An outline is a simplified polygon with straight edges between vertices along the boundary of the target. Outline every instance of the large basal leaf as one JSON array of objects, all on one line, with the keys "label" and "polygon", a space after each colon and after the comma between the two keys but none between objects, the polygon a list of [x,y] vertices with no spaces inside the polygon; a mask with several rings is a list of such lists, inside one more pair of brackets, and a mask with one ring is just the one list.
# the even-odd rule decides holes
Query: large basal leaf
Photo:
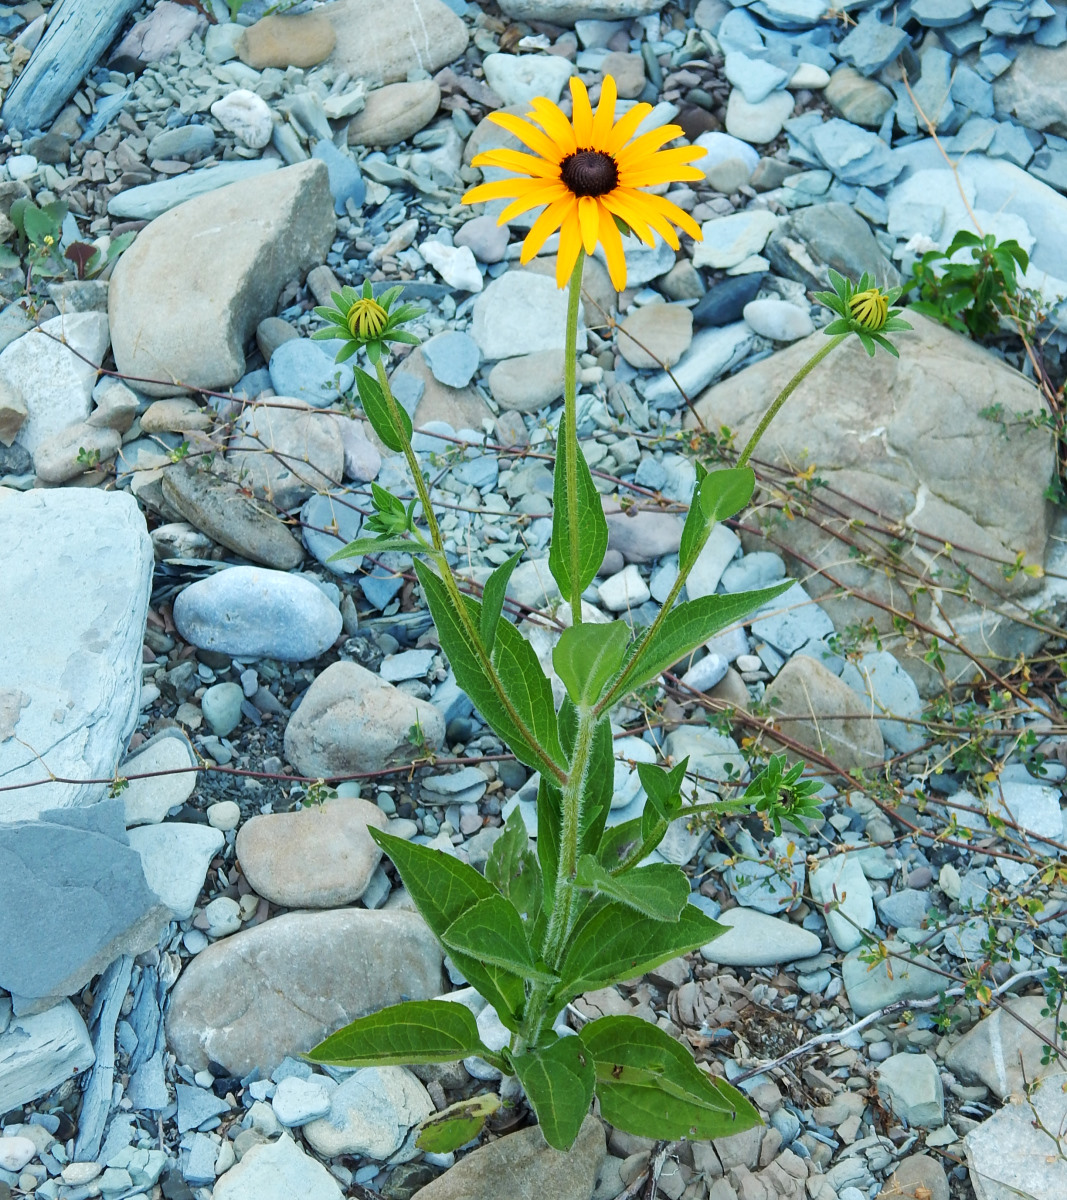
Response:
[{"label": "large basal leaf", "polygon": [[538,1119],[545,1140],[557,1150],[568,1150],[573,1143],[589,1110],[595,1083],[595,1070],[592,1057],[581,1044],[577,1037],[566,1036],[549,1045],[514,1059],[514,1067]]},{"label": "large basal leaf", "polygon": [[543,885],[537,855],[531,850],[526,826],[517,805],[505,822],[503,832],[493,845],[485,865],[485,876],[515,907],[520,914],[525,914],[529,921],[535,921],[541,909],[543,894]]},{"label": "large basal leaf", "polygon": [[681,659],[710,638],[768,603],[792,586],[792,582],[787,580],[767,588],[735,594],[714,594],[677,605],[664,619],[658,630],[638,645],[628,668],[612,691],[615,699],[658,677]]},{"label": "large basal leaf", "polygon": [[621,667],[629,640],[629,630],[625,622],[615,621],[607,624],[585,624],[571,626],[563,631],[553,651],[553,665],[574,704],[580,706],[594,704],[600,697],[608,683]]},{"label": "large basal leaf", "polygon": [[[501,621],[497,629],[494,661],[506,696],[502,699],[485,673],[482,657],[440,577],[426,564],[416,559],[415,570],[433,618],[441,644],[459,683],[494,732],[505,742],[520,761],[538,772],[553,764],[559,770],[566,768],[556,729],[551,687],[532,649],[509,622]],[[471,597],[462,597],[472,628],[478,630],[481,618],[481,605]]]},{"label": "large basal leaf", "polygon": [[[601,502],[584,455],[577,452],[575,463],[577,482],[577,544],[575,548],[568,512],[566,477],[569,455],[568,442],[561,429],[558,437],[553,484],[553,523],[549,557],[549,568],[564,598],[570,599],[575,592],[581,593],[592,582],[604,558],[608,543],[608,527]],[[577,585],[570,578],[576,564]]]},{"label": "large basal leaf", "polygon": [[593,901],[578,922],[559,972],[563,982],[556,990],[558,995],[569,998],[587,991],[639,976],[674,957],[690,952],[719,936],[725,929],[693,905],[686,904],[678,920],[672,923],[646,919],[636,919],[632,908],[614,901]]},{"label": "large basal leaf", "polygon": [[658,863],[636,868],[617,875],[611,875],[592,854],[586,854],[579,860],[576,881],[579,887],[588,889],[595,895],[603,895],[645,916],[664,922],[676,922],[687,904],[690,887],[685,875],[675,866],[667,863]]},{"label": "large basal leaf", "polygon": [[446,1001],[405,1001],[356,1020],[328,1037],[307,1054],[312,1061],[347,1067],[420,1064],[457,1061],[473,1055],[484,1056],[488,1051],[480,1041],[474,1016],[463,1004]]},{"label": "large basal leaf", "polygon": [[[501,894],[471,866],[444,853],[371,828],[369,834],[394,863],[417,908],[438,940],[443,942],[445,932],[460,916],[483,901]],[[510,1028],[516,1028],[525,999],[525,991],[522,981],[506,971],[453,951],[455,963],[468,980],[496,1009],[502,1021]]]},{"label": "large basal leaf", "polygon": [[649,1138],[673,1141],[683,1138],[709,1140],[744,1131],[761,1123],[757,1110],[738,1090],[700,1070],[686,1049],[660,1027],[630,1016],[611,1016],[594,1020],[584,1027],[578,1037],[595,1062],[596,1089],[604,1119],[623,1130]]},{"label": "large basal leaf", "polygon": [[494,648],[497,627],[500,619],[508,582],[524,551],[522,549],[494,570],[484,585],[480,616],[480,630],[482,641],[490,655]]},{"label": "large basal leaf", "polygon": [[488,967],[498,968],[520,978],[551,984],[558,981],[558,977],[538,966],[534,960],[520,915],[509,901],[494,890],[494,894],[461,914],[445,931],[441,940],[449,950],[475,959]]},{"label": "large basal leaf", "polygon": [[410,442],[413,430],[411,419],[399,403],[394,404],[396,416],[387,401],[377,380],[360,368],[355,368],[355,377],[360,400],[366,415],[374,430],[385,445],[395,452],[403,452],[406,444]]},{"label": "large basal leaf", "polygon": [[495,1093],[484,1093],[455,1103],[438,1112],[432,1114],[419,1124],[416,1140],[417,1147],[427,1153],[449,1153],[468,1143],[480,1133],[487,1118],[499,1109],[502,1100]]}]

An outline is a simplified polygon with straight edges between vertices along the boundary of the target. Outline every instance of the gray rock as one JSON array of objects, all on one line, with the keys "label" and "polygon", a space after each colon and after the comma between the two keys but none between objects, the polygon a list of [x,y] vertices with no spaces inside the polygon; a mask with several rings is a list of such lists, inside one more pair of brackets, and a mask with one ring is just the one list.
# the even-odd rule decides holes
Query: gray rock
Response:
[{"label": "gray rock", "polygon": [[165,469],[162,479],[162,497],[172,510],[222,545],[249,559],[283,571],[297,567],[304,559],[303,547],[265,503],[249,496],[236,482],[205,469],[196,469],[196,464],[179,463]]},{"label": "gray rock", "polygon": [[831,202],[797,210],[784,219],[767,242],[765,253],[775,270],[780,274],[803,283],[807,289],[828,287],[827,267],[857,281],[864,271],[870,272],[881,287],[895,286],[900,282],[899,273],[883,254],[866,221],[844,203]]},{"label": "gray rock", "polygon": [[[138,384],[138,390],[155,397],[181,393],[181,383],[216,388],[234,384],[245,372],[244,348],[262,317],[273,313],[282,286],[324,258],[334,237],[335,220],[325,165],[309,161],[240,182],[185,202],[155,219],[117,263],[109,288],[109,317],[116,364],[121,373],[164,382]],[[251,165],[235,163],[211,170]],[[191,172],[177,178],[176,182],[202,172]]]},{"label": "gray rock", "polygon": [[121,220],[154,220],[169,211],[193,199],[207,196],[214,200],[211,194],[222,188],[236,183],[259,184],[262,176],[279,168],[280,164],[276,159],[254,159],[229,162],[216,166],[206,167],[152,183],[133,187],[119,193],[108,202],[108,215]]},{"label": "gray rock", "polygon": [[659,373],[640,389],[651,407],[670,409],[681,407],[683,402],[679,386],[690,396],[697,394],[718,379],[727,374],[749,354],[755,343],[755,332],[743,321],[721,327],[705,328],[695,334],[688,350],[669,375],[665,372]]},{"label": "gray rock", "polygon": [[868,14],[860,19],[835,49],[841,59],[850,63],[864,75],[872,75],[894,59],[908,42],[906,31],[893,25],[883,24],[875,14]]},{"label": "gray rock", "polygon": [[905,1121],[909,1126],[938,1127],[944,1123],[944,1098],[941,1078],[936,1063],[926,1054],[899,1053],[892,1056],[881,1063],[878,1069],[878,1093],[897,1117]]},{"label": "gray rock", "polygon": [[393,910],[376,911],[345,909],[327,912],[287,914],[236,934],[205,949],[187,965],[172,992],[167,1021],[167,1038],[179,1061],[203,1070],[212,1059],[240,1076],[256,1067],[268,1073],[288,1055],[308,1051],[328,1034],[356,1018],[404,999],[427,999],[440,994],[442,953],[433,935],[418,914]]},{"label": "gray rock", "polygon": [[9,128],[26,132],[46,127],[75,92],[86,74],[98,61],[128,18],[139,6],[136,0],[115,0],[107,4],[69,5],[52,20],[23,71],[9,88],[0,114]]},{"label": "gray rock", "polygon": [[422,1083],[407,1069],[395,1065],[358,1070],[341,1084],[331,1095],[328,1115],[304,1125],[303,1134],[310,1146],[325,1158],[343,1155],[357,1155],[381,1161],[391,1158],[403,1145],[411,1128],[434,1111],[434,1105]]},{"label": "gray rock", "polygon": [[750,104],[757,104],[767,98],[772,92],[783,87],[791,74],[772,63],[756,58],[751,58],[738,51],[727,52],[725,57],[724,72],[726,79],[735,87],[739,88],[745,100]]},{"label": "gray rock", "polygon": [[777,298],[756,299],[746,305],[743,311],[744,320],[761,336],[778,342],[792,342],[813,332],[814,327],[807,305],[803,307]]},{"label": "gray rock", "polygon": [[1024,832],[1054,840],[1060,840],[1063,830],[1063,814],[1060,807],[1059,790],[1054,787],[1011,781],[999,783],[999,795],[995,794],[991,797],[990,804],[991,811],[1001,818],[1014,820]]},{"label": "gray rock", "polygon": [[746,908],[734,908],[723,913],[716,919],[730,930],[701,948],[700,952],[705,961],[732,966],[769,966],[809,958],[820,952],[822,946],[818,936],[788,921]]},{"label": "gray rock", "polygon": [[0,1106],[6,1112],[41,1097],[71,1077],[91,1067],[94,1061],[94,1052],[84,1021],[72,1004],[65,1000],[46,1011],[29,1016],[15,1017],[0,1034]]},{"label": "gray rock", "polygon": [[231,681],[214,684],[207,689],[201,699],[201,710],[213,734],[219,737],[227,737],[240,724],[244,694],[240,685]]},{"label": "gray rock", "polygon": [[204,883],[211,860],[221,851],[225,840],[222,832],[205,825],[168,822],[163,824],[142,826],[129,831],[128,842],[140,856],[147,884],[180,921],[191,917]]},{"label": "gray rock", "polygon": [[554,102],[558,100],[562,90],[574,69],[573,65],[562,56],[537,55],[487,54],[482,61],[487,83],[506,105],[529,104],[534,97],[543,96]]},{"label": "gray rock", "polygon": [[466,333],[451,331],[436,335],[422,344],[422,352],[435,378],[445,385],[456,388],[464,388],[469,384],[478,368],[481,356],[477,343]]},{"label": "gray rock", "polygon": [[152,948],[170,919],[170,912],[147,886],[140,859],[126,838],[121,799],[107,798],[87,808],[55,810],[41,814],[36,820],[0,823],[0,901],[5,912],[33,913],[33,921],[8,920],[0,929],[0,986],[29,999],[68,995],[78,990],[122,953],[137,954]]},{"label": "gray rock", "polygon": [[722,873],[725,883],[740,905],[770,915],[776,915],[794,906],[803,894],[806,874],[806,868],[802,851],[785,836],[775,837],[770,844],[772,861],[747,831],[742,829],[737,837],[736,846],[741,858]]},{"label": "gray rock", "polygon": [[176,1087],[177,1112],[176,1121],[179,1133],[183,1134],[198,1127],[212,1118],[228,1111],[230,1106],[226,1100],[217,1096],[213,1092],[203,1088],[179,1083]]},{"label": "gray rock", "polygon": [[324,11],[334,28],[337,40],[329,62],[337,73],[346,72],[350,78],[364,80],[368,88],[405,80],[414,70],[432,75],[464,54],[468,40],[467,26],[451,9],[439,0],[398,0],[390,10],[388,23],[374,19],[380,15],[376,0],[338,0]]},{"label": "gray rock", "polygon": [[47,439],[62,432],[65,428],[88,417],[96,369],[108,348],[108,321],[102,313],[89,312],[55,317],[43,323],[39,329],[17,339],[0,352],[0,390],[11,390],[21,401],[27,413],[18,430],[15,441],[33,456]]},{"label": "gray rock", "polygon": [[930,905],[930,893],[910,888],[902,888],[877,901],[876,905],[879,915],[885,924],[893,928],[920,928]]},{"label": "gray rock", "polygon": [[298,1127],[318,1118],[326,1116],[330,1109],[330,1094],[336,1087],[334,1081],[324,1076],[313,1076],[306,1079],[296,1075],[288,1075],[279,1080],[271,1103],[278,1121],[287,1128]]},{"label": "gray rock", "polygon": [[928,1192],[931,1200],[950,1200],[950,1190],[948,1178],[944,1168],[938,1160],[925,1154],[911,1154],[895,1165],[893,1176],[906,1195],[910,1192],[914,1196],[919,1187],[925,1187]]},{"label": "gray rock", "polygon": [[1063,1193],[1067,1170],[1052,1131],[1061,1130],[1067,1116],[1067,1075],[1059,1074],[1040,1081],[1026,1096],[1017,1095],[1001,1110],[969,1132],[963,1141],[976,1200],[1014,1200],[1021,1195],[1036,1200],[1057,1200]]},{"label": "gray rock", "polygon": [[304,774],[314,778],[344,775],[410,761],[420,751],[408,735],[417,723],[428,746],[440,747],[445,734],[443,718],[434,706],[397,689],[355,663],[342,660],[331,665],[315,679],[285,730],[285,757]]},{"label": "gray rock", "polygon": [[727,278],[711,287],[692,310],[694,324],[701,326],[721,326],[740,321],[746,304],[755,298],[764,278],[760,272]]},{"label": "gray rock", "polygon": [[154,137],[149,143],[147,154],[149,161],[160,159],[168,160],[185,159],[192,162],[209,155],[215,146],[215,132],[208,124],[190,124],[171,129],[166,129]]},{"label": "gray rock", "polygon": [[881,712],[887,714],[887,718],[877,720],[885,742],[901,753],[913,753],[923,745],[926,740],[921,726],[890,718],[919,717],[922,712],[922,702],[915,683],[891,654],[884,650],[863,655],[857,664],[847,663],[841,673],[841,679],[860,694],[870,698],[875,713]]},{"label": "gray rock", "polygon": [[361,111],[349,123],[347,135],[348,144],[385,147],[407,140],[431,121],[439,108],[441,100],[440,88],[431,78],[414,82],[394,83],[370,92]]},{"label": "gray rock", "polygon": [[[557,288],[554,279],[533,272],[511,269],[489,283],[474,303],[471,333],[485,360],[506,359],[543,350],[563,351],[568,293]],[[585,343],[583,309],[580,305],[578,344],[581,349]]]},{"label": "gray rock", "polygon": [[998,114],[1015,117],[1019,124],[1041,132],[1048,132],[1060,137],[1067,136],[1067,88],[1064,83],[1064,64],[1067,60],[1067,47],[1048,48],[1031,44],[1022,44],[1018,48],[1014,61],[1007,71],[994,82],[995,103]]},{"label": "gray rock", "polygon": [[888,961],[870,965],[860,957],[862,950],[856,949],[847,954],[842,962],[842,978],[850,1006],[857,1017],[862,1017],[900,1000],[932,998],[945,988],[944,976],[934,969],[934,964],[926,955],[918,954],[906,943],[890,940],[886,944],[892,956]]},{"label": "gray rock", "polygon": [[893,93],[886,87],[849,66],[842,66],[833,72],[824,93],[828,102],[843,119],[858,125],[877,128],[894,103]]},{"label": "gray rock", "polygon": [[479,262],[491,264],[504,260],[509,238],[508,226],[500,226],[495,219],[489,216],[482,216],[466,222],[455,232],[454,241],[457,246],[466,246],[470,248]]},{"label": "gray rock", "polygon": [[261,568],[237,566],[202,579],[182,590],[174,604],[174,620],[181,636],[194,645],[244,658],[268,657],[288,661],[301,661],[318,657],[338,638],[342,625],[341,613],[317,586],[303,578]]},{"label": "gray rock", "polygon": [[734,88],[731,92],[726,111],[725,125],[728,134],[750,143],[763,144],[773,141],[780,134],[785,123],[794,111],[794,100],[789,91],[773,91],[757,103],[748,102],[739,88]]},{"label": "gray rock", "polygon": [[[301,395],[299,381],[285,372],[285,383],[296,391],[281,391],[266,404],[245,408],[236,421],[227,456],[228,465],[255,494],[283,511],[294,508],[315,492],[330,488],[341,481],[344,467],[344,447],[338,422],[332,415],[308,410],[305,406],[314,390],[315,383],[311,368],[305,364],[306,387]],[[272,363],[290,347],[304,346],[329,369],[330,360],[308,339],[295,339],[280,345],[271,358]]]},{"label": "gray rock", "polygon": [[550,349],[502,360],[493,367],[488,376],[488,382],[491,394],[502,411],[524,413],[537,411],[561,397],[564,389],[563,357],[556,349]]},{"label": "gray rock", "polygon": [[324,1166],[303,1152],[289,1136],[284,1134],[276,1141],[252,1146],[237,1163],[216,1181],[213,1194],[216,1200],[290,1200],[296,1196],[309,1200],[342,1200],[343,1193],[336,1180]]},{"label": "gray rock", "polygon": [[362,566],[363,558],[358,556],[329,561],[331,557],[360,535],[363,519],[359,506],[367,502],[358,495],[347,493],[328,493],[311,496],[301,510],[302,537],[309,551],[317,561],[335,574],[343,576],[355,574]]},{"label": "gray rock", "polygon": [[783,578],[785,574],[785,565],[780,556],[770,551],[758,551],[744,555],[741,559],[731,562],[724,571],[720,581],[724,591],[734,593],[760,589],[769,586]]},{"label": "gray rock", "polygon": [[723,574],[740,548],[740,541],[735,533],[720,522],[713,529],[692,567],[686,582],[686,588],[689,599],[699,599],[712,594],[716,591]]},{"label": "gray rock", "polygon": [[[43,778],[40,755],[54,775],[70,779],[110,777],[135,725],[140,703],[141,646],[149,598],[153,555],[143,516],[131,496],[89,488],[8,494],[0,502],[0,560],[5,564],[0,580],[0,660],[4,665],[0,704],[0,781],[9,786]],[[105,794],[105,784],[52,783],[42,787],[9,792],[0,811],[0,822],[26,820],[48,809],[93,803]]]},{"label": "gray rock", "polygon": [[752,638],[765,640],[785,655],[791,654],[809,641],[832,635],[834,631],[832,622],[821,607],[816,604],[800,584],[794,583],[789,589],[759,610],[751,622]]},{"label": "gray rock", "polygon": [[337,401],[343,393],[352,387],[354,376],[352,367],[346,363],[338,365],[334,362],[334,353],[307,338],[293,338],[279,344],[270,357],[269,368],[272,385],[278,396],[293,398],[300,403],[317,408],[327,407]]},{"label": "gray rock", "polygon": [[837,947],[847,952],[861,944],[863,931],[871,931],[876,924],[872,893],[857,856],[843,853],[821,861],[812,871],[809,879],[812,896],[821,905],[836,904],[835,910],[826,913],[827,928]]},{"label": "gray rock", "polygon": [[45,484],[61,484],[77,478],[93,467],[106,467],[118,452],[121,445],[121,435],[115,430],[96,427],[82,420],[48,436],[39,443],[34,454],[34,463],[37,476]]},{"label": "gray rock", "polygon": [[1043,996],[1026,996],[1008,1000],[1003,1008],[997,1008],[960,1038],[945,1057],[946,1066],[965,1083],[983,1083],[1002,1101],[1022,1092],[1036,1080],[1057,1070],[1057,1062],[1042,1063],[1046,1044],[1021,1022],[1025,1022],[1051,1040],[1056,1038],[1053,1018],[1041,1015],[1046,1003]]},{"label": "gray rock", "polygon": [[702,240],[696,244],[693,257],[693,266],[727,269],[737,266],[753,255],[759,254],[779,222],[779,218],[766,209],[754,208],[706,221],[702,227]]}]

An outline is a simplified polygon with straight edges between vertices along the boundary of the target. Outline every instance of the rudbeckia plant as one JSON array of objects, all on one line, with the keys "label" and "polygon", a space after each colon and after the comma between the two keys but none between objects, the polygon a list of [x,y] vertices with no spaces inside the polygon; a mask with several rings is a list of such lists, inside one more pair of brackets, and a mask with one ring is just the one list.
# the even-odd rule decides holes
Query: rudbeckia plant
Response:
[{"label": "rudbeckia plant", "polygon": [[[418,581],[456,678],[491,729],[538,778],[536,847],[516,806],[480,872],[455,857],[374,829],[370,834],[392,861],[419,912],[481,1000],[472,1006],[444,999],[409,1001],[366,1016],[331,1035],[310,1053],[311,1060],[351,1067],[420,1064],[480,1057],[503,1074],[503,1098],[517,1104],[524,1094],[552,1147],[570,1147],[596,1095],[603,1118],[623,1130],[658,1139],[717,1138],[756,1125],[759,1115],[742,1093],[695,1061],[686,1047],[657,1026],[629,1016],[599,1017],[574,1032],[561,1020],[568,1005],[583,993],[630,979],[714,940],[726,931],[690,901],[690,880],[656,851],[674,820],[755,809],[773,823],[812,815],[810,792],[776,758],[739,799],[687,804],[686,759],[667,768],[638,764],[646,801],[641,817],[609,827],[614,771],[610,717],[616,705],[714,636],[779,596],[789,582],[741,594],[717,594],[677,603],[686,580],[716,524],[740,513],[752,498],[756,479],[748,463],[757,435],[734,466],[709,471],[697,464],[697,487],[681,535],[677,583],[650,627],[631,630],[625,622],[585,622],[581,598],[602,563],[609,537],[604,512],[576,434],[575,360],[578,305],[584,257],[602,245],[615,287],[626,286],[625,236],[679,245],[675,227],[697,239],[701,231],[683,210],[644,189],[660,183],[701,178],[698,148],[663,148],[682,133],[672,125],[640,132],[650,106],[636,104],[615,121],[615,81],[606,77],[595,114],[582,83],[572,80],[572,118],[546,99],[533,99],[527,121],[502,113],[491,118],[523,141],[532,153],[495,149],[477,157],[474,164],[507,169],[515,177],[484,183],[467,192],[466,202],[510,199],[499,220],[541,207],[521,251],[525,263],[559,230],[557,283],[570,289],[566,338],[564,414],[556,444],[550,570],[567,605],[552,664],[567,693],[557,711],[549,680],[528,640],[501,614],[505,593],[520,553],[492,571],[479,597],[470,596],[451,568],[424,476],[411,444],[412,423],[391,392],[383,360],[390,343],[417,340],[404,324],[415,315],[392,291],[378,298],[347,289],[320,313],[329,324],[318,336],[342,339],[341,359],[365,349],[377,375],[356,369],[357,385],[367,418],[385,445],[405,456],[417,494],[407,503],[375,486],[369,532],[334,558],[403,549],[413,553]],[[832,337],[774,402],[760,430],[817,361],[853,332],[866,342],[899,327],[886,296],[863,279],[859,289],[835,290]],[[432,1117],[418,1144],[440,1152],[475,1137],[492,1102]],[[488,1003],[509,1035],[506,1044],[485,1045],[474,1014]]]}]

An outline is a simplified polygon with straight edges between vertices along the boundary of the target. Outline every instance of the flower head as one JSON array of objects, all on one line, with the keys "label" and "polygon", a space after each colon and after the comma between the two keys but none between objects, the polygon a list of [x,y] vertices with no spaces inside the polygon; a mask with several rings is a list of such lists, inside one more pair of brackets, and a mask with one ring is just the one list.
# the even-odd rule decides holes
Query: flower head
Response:
[{"label": "flower head", "polygon": [[521,263],[530,262],[555,230],[561,232],[556,274],[558,286],[564,287],[583,248],[589,254],[602,244],[613,286],[621,291],[626,285],[626,266],[620,231],[632,232],[651,247],[655,245],[654,231],[677,251],[679,244],[675,224],[699,241],[702,231],[688,214],[666,199],[639,189],[666,182],[703,179],[703,172],[689,164],[705,154],[699,147],[660,148],[683,133],[678,125],[665,125],[635,137],[639,125],[652,110],[649,104],[636,104],[615,121],[616,86],[612,76],[605,76],[597,109],[593,112],[584,83],[572,76],[573,117],[569,120],[556,104],[544,98],[533,98],[529,121],[507,113],[491,113],[489,118],[523,142],[533,153],[503,149],[487,151],[474,157],[472,165],[501,168],[517,173],[515,178],[486,182],[469,190],[463,197],[465,203],[512,198],[497,220],[500,225],[531,208],[544,207],[523,243]]},{"label": "flower head", "polygon": [[830,268],[828,274],[834,290],[814,293],[815,298],[838,314],[838,318],[823,329],[823,333],[832,336],[856,332],[869,355],[874,356],[877,343],[896,357],[899,353],[885,334],[902,330],[909,330],[913,327],[899,316],[901,309],[892,307],[902,292],[900,287],[884,291],[875,285],[868,273],[864,273],[857,285]]},{"label": "flower head", "polygon": [[365,280],[361,293],[348,285],[330,295],[334,305],[316,307],[314,311],[330,324],[311,335],[314,340],[340,340],[345,343],[336,356],[335,362],[343,362],[365,346],[371,363],[378,363],[387,341],[418,345],[419,338],[400,326],[426,311],[412,304],[394,305],[403,290],[402,286],[392,287],[375,299],[370,281]]}]

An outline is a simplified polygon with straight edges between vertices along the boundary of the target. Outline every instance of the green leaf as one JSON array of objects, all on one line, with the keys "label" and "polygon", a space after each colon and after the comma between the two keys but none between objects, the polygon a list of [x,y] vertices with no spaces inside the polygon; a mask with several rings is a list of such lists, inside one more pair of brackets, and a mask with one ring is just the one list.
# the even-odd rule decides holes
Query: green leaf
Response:
[{"label": "green leaf", "polygon": [[791,584],[789,580],[750,592],[710,595],[678,605],[668,614],[654,636],[637,643],[629,665],[606,699],[612,701],[654,679],[712,636],[737,622],[783,593]]},{"label": "green leaf", "polygon": [[406,551],[410,553],[418,552],[421,548],[415,541],[401,537],[382,537],[380,538],[359,538],[349,543],[328,558],[326,562],[331,562],[371,554],[379,554],[388,551]]},{"label": "green leaf", "polygon": [[305,1056],[312,1061],[347,1067],[420,1064],[457,1061],[472,1055],[484,1056],[488,1049],[480,1042],[475,1017],[462,1003],[437,1000],[403,1002],[358,1019],[326,1038]]},{"label": "green leaf", "polygon": [[594,901],[580,919],[571,940],[560,971],[563,982],[556,991],[569,997],[641,975],[672,958],[703,946],[723,932],[723,928],[694,906],[687,903],[677,921],[635,920],[632,908],[614,901]]},{"label": "green leaf", "polygon": [[[553,484],[553,522],[549,558],[549,569],[563,596],[569,600],[573,594],[582,592],[593,580],[603,561],[608,542],[608,528],[602,505],[584,455],[578,451],[576,458],[578,522],[578,544],[576,550],[572,547],[566,487],[566,474],[570,452],[567,439],[561,430],[557,438],[556,457]],[[572,559],[577,563],[577,583],[571,581]]]},{"label": "green leaf", "polygon": [[537,1117],[545,1140],[557,1150],[568,1150],[573,1143],[589,1110],[595,1083],[595,1071],[592,1058],[576,1036],[565,1036],[547,1046],[514,1058],[514,1067]]},{"label": "green leaf", "polygon": [[484,1126],[486,1119],[498,1110],[501,1104],[500,1098],[491,1092],[459,1101],[438,1112],[432,1114],[420,1123],[415,1143],[419,1149],[429,1153],[449,1153],[466,1144],[478,1136]]},{"label": "green leaf", "polygon": [[441,935],[441,941],[451,952],[458,952],[523,979],[527,978],[550,984],[557,982],[559,977],[535,964],[519,912],[509,901],[494,889],[492,895],[461,914]]},{"label": "green leaf", "polygon": [[676,922],[687,903],[690,890],[688,880],[676,866],[666,863],[658,863],[634,869],[620,875],[611,875],[593,855],[586,854],[578,862],[576,881],[578,886],[589,890],[595,895],[604,895],[647,917],[666,922]]},{"label": "green leaf", "polygon": [[[472,867],[444,853],[371,828],[370,835],[392,860],[414,903],[436,937],[443,942],[446,931],[465,912],[487,899],[500,897],[499,892]],[[452,952],[456,964],[471,984],[492,1004],[507,1027],[515,1029],[525,998],[522,981],[509,973],[457,952]]]},{"label": "green leaf", "polygon": [[497,627],[501,614],[507,587],[512,573],[525,552],[522,549],[494,570],[484,585],[480,618],[480,631],[483,643],[490,655],[494,647]]},{"label": "green leaf", "polygon": [[541,908],[543,887],[537,855],[530,849],[528,832],[517,805],[505,822],[502,835],[494,843],[485,866],[485,876],[514,906],[520,914],[525,914],[531,922],[535,920]]},{"label": "green leaf", "polygon": [[630,856],[641,848],[643,842],[642,831],[643,817],[638,817],[605,829],[597,852],[597,856],[606,869],[611,871],[620,867]]},{"label": "green leaf", "polygon": [[[357,388],[364,411],[373,428],[383,443],[394,452],[402,452],[412,436],[413,429],[410,417],[399,403],[394,404],[399,421],[398,425],[377,380],[361,369],[356,367],[355,373]],[[368,343],[368,353],[373,363],[377,360],[370,355],[371,347]]]},{"label": "green leaf", "polygon": [[61,232],[61,226],[47,209],[43,209],[31,204],[24,210],[23,225],[27,239],[39,246],[44,246],[44,237],[51,236],[57,243]]},{"label": "green leaf", "polygon": [[[493,731],[504,741],[519,760],[535,770],[544,771],[548,763],[564,771],[565,761],[559,741],[550,685],[531,647],[509,621],[499,621],[492,660],[507,701],[503,702],[483,668],[481,649],[472,639],[440,577],[426,564],[416,559],[415,569],[442,644],[457,680]],[[480,628],[481,605],[470,596],[462,597],[473,629]]]},{"label": "green leaf", "polygon": [[622,666],[630,636],[628,626],[622,620],[608,623],[573,625],[563,631],[553,651],[553,664],[571,699],[577,705],[592,705],[598,700],[610,680]]},{"label": "green leaf", "polygon": [[755,487],[755,476],[752,468],[746,467],[728,468],[698,474],[698,482],[681,537],[679,553],[679,567],[685,573],[691,568],[715,524],[739,513],[749,504]]},{"label": "green leaf", "polygon": [[578,1037],[595,1062],[596,1086],[602,1117],[612,1125],[638,1135],[671,1142],[684,1138],[709,1140],[744,1131],[761,1123],[755,1107],[735,1088],[701,1070],[681,1044],[657,1026],[630,1016],[609,1016],[592,1021],[584,1027]]},{"label": "green leaf", "polygon": [[539,782],[536,802],[538,835],[536,842],[536,849],[543,882],[543,912],[550,912],[553,906],[559,867],[559,861],[562,833],[562,792],[542,774]]}]

